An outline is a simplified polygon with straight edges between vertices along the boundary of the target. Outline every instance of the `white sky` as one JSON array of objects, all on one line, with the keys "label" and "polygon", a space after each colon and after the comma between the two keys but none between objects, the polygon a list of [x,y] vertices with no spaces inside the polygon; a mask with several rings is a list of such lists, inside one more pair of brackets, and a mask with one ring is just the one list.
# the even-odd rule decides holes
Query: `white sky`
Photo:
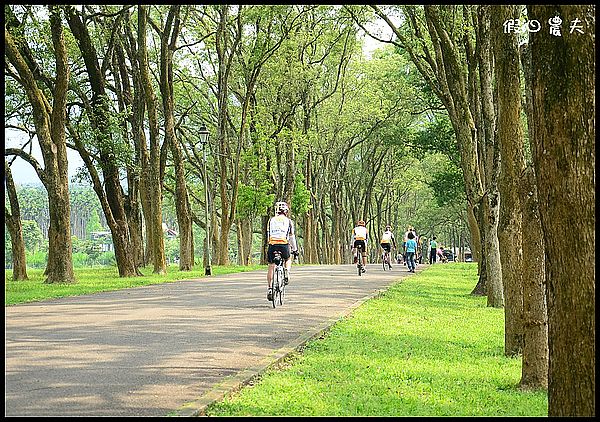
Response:
[{"label": "white sky", "polygon": [[[18,156],[11,166],[11,172],[16,185],[31,183],[41,183],[40,179],[31,165]],[[5,148],[17,148],[21,146],[27,141],[27,137],[20,132],[13,129],[5,129]],[[69,180],[76,172],[77,168],[85,165],[78,152],[67,148],[67,153],[69,164]],[[43,158],[37,140],[32,141],[32,156],[37,159],[41,167],[44,168]],[[12,156],[9,158],[12,160]]]}]

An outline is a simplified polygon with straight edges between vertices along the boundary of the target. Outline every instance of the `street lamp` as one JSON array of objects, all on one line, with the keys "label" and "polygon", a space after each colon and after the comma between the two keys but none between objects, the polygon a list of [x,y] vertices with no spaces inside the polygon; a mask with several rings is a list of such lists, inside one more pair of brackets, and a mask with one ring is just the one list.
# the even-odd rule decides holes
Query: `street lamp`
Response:
[{"label": "street lamp", "polygon": [[211,274],[210,240],[210,222],[209,207],[208,203],[209,201],[208,188],[207,169],[206,165],[207,161],[206,154],[206,148],[208,144],[209,133],[206,127],[202,125],[199,131],[200,142],[203,148],[203,164],[205,196],[205,204],[206,226],[206,234],[205,253],[207,257],[207,263],[205,269],[205,275],[210,276]]}]

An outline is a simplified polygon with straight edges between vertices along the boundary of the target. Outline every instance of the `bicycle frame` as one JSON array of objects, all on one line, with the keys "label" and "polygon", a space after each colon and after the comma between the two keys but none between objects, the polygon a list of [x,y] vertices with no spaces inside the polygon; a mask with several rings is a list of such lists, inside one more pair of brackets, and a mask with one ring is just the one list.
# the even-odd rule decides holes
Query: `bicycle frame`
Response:
[{"label": "bicycle frame", "polygon": [[275,267],[273,271],[273,277],[271,286],[273,293],[272,298],[272,302],[273,308],[275,308],[278,300],[280,305],[284,304],[283,303],[283,299],[285,292],[284,273],[284,269],[285,261],[281,255],[280,251],[274,251],[274,257],[273,262],[275,263]]}]

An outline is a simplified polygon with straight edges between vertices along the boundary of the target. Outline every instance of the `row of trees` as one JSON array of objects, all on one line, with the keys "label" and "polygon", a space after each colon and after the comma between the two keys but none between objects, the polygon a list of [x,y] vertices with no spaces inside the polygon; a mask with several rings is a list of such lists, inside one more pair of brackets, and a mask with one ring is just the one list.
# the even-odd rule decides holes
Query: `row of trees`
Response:
[{"label": "row of trees", "polygon": [[[375,235],[384,224],[412,225],[411,201],[419,205],[408,176],[414,167],[408,156],[435,149],[446,157],[429,181],[448,215],[465,215],[480,275],[474,294],[487,294],[489,306],[506,308],[506,354],[523,354],[523,387],[543,387],[549,382],[550,414],[594,414],[594,269],[593,265],[594,177],[594,7],[437,6],[150,6],[5,6],[5,126],[25,131],[30,139],[22,148],[7,148],[4,155],[23,158],[35,168],[48,193],[49,214],[47,282],[73,282],[66,147],[78,150],[111,232],[120,276],[133,276],[149,261],[157,274],[166,271],[161,205],[168,192],[175,205],[180,241],[180,270],[190,269],[194,263],[193,223],[204,228],[208,219],[212,230],[208,244],[218,265],[229,263],[230,233],[235,227],[238,254],[247,264],[255,231],[265,243],[263,230],[274,200],[289,201],[301,235],[305,262],[340,263],[346,259],[349,227],[362,217]],[[534,33],[520,50],[517,33],[503,33],[505,20],[522,18],[522,12],[543,23],[559,14],[566,21],[583,21],[584,32],[554,37],[545,32]],[[373,18],[384,22],[392,30],[391,47],[367,62],[362,55],[359,32]],[[204,177],[198,131],[206,125],[212,134],[208,146],[208,187],[201,184]],[[19,239],[18,203],[11,201],[7,223],[12,239]],[[34,138],[42,150],[43,166],[26,150]],[[209,218],[196,211],[204,209],[204,188],[209,199]],[[576,246],[564,235],[577,229]],[[8,198],[16,197],[6,177]]]},{"label": "row of trees", "polygon": [[[394,35],[389,39],[373,36],[406,52],[448,112],[458,145],[472,235],[478,257],[480,280],[473,293],[487,293],[489,306],[505,307],[505,354],[511,355],[523,354],[522,388],[541,388],[549,384],[549,415],[593,415],[595,411],[595,336],[594,231],[595,103],[594,6],[585,6],[408,6],[383,8],[371,6],[372,14],[387,23]],[[558,34],[547,27],[543,32],[521,31],[527,20],[549,23],[567,21],[571,27]],[[355,7],[355,20],[362,25],[360,12],[366,7]],[[402,24],[397,26],[392,18],[399,11]],[[516,30],[506,30],[516,21]]]},{"label": "row of trees", "polygon": [[[404,199],[392,183],[403,175],[405,151],[392,152],[392,145],[405,137],[415,115],[431,109],[426,100],[410,103],[413,74],[400,79],[396,61],[403,59],[393,52],[373,63],[363,61],[355,25],[345,9],[321,6],[233,7],[223,5],[199,7],[173,5],[152,7],[87,6],[83,7],[6,7],[7,83],[7,127],[22,130],[31,136],[24,147],[6,149],[6,154],[20,157],[33,164],[45,186],[67,206],[66,156],[51,154],[55,145],[76,149],[85,163],[83,175],[91,181],[112,234],[119,275],[136,275],[140,266],[150,261],[158,274],[166,270],[162,232],[162,202],[166,190],[174,199],[180,236],[180,270],[193,266],[193,238],[191,220],[203,228],[206,221],[194,209],[203,209],[201,154],[197,128],[207,124],[213,135],[209,146],[208,183],[212,235],[209,243],[217,264],[228,263],[230,232],[235,225],[242,262],[247,263],[254,230],[261,233],[275,198],[290,201],[301,229],[306,262],[340,262],[347,252],[348,230],[354,220],[368,216],[374,232],[387,222],[398,220],[396,206]],[[74,280],[68,270],[68,257],[53,242],[69,246],[68,238],[50,237],[50,251],[57,250],[56,274],[51,253],[47,270],[48,282]],[[69,212],[53,207],[54,197],[49,195],[50,230],[68,225]],[[43,166],[26,150],[35,135],[44,152]],[[65,117],[48,105],[64,87]],[[56,136],[38,140],[48,126],[54,129]],[[56,72],[65,59],[69,64],[61,74]],[[382,168],[390,177],[379,183]],[[374,211],[374,204],[385,204],[385,208]],[[54,167],[61,169],[56,175],[48,170]],[[120,176],[127,180],[121,187]]]}]

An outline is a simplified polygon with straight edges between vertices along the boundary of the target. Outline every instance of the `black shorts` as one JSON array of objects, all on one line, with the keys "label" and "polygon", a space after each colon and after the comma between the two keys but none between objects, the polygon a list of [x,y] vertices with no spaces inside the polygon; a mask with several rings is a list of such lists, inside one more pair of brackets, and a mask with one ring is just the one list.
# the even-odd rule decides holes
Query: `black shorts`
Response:
[{"label": "black shorts", "polygon": [[274,252],[276,251],[280,251],[281,253],[282,259],[285,261],[290,258],[290,251],[289,244],[269,244],[268,250],[267,253],[267,262],[269,263],[273,263],[274,256]]},{"label": "black shorts", "polygon": [[389,243],[382,243],[380,244],[383,249],[387,252],[390,252],[391,250],[391,244]]},{"label": "black shorts", "polygon": [[359,246],[361,247],[361,251],[362,255],[366,255],[366,248],[365,241],[363,240],[355,240],[354,243],[354,248],[356,248]]}]

